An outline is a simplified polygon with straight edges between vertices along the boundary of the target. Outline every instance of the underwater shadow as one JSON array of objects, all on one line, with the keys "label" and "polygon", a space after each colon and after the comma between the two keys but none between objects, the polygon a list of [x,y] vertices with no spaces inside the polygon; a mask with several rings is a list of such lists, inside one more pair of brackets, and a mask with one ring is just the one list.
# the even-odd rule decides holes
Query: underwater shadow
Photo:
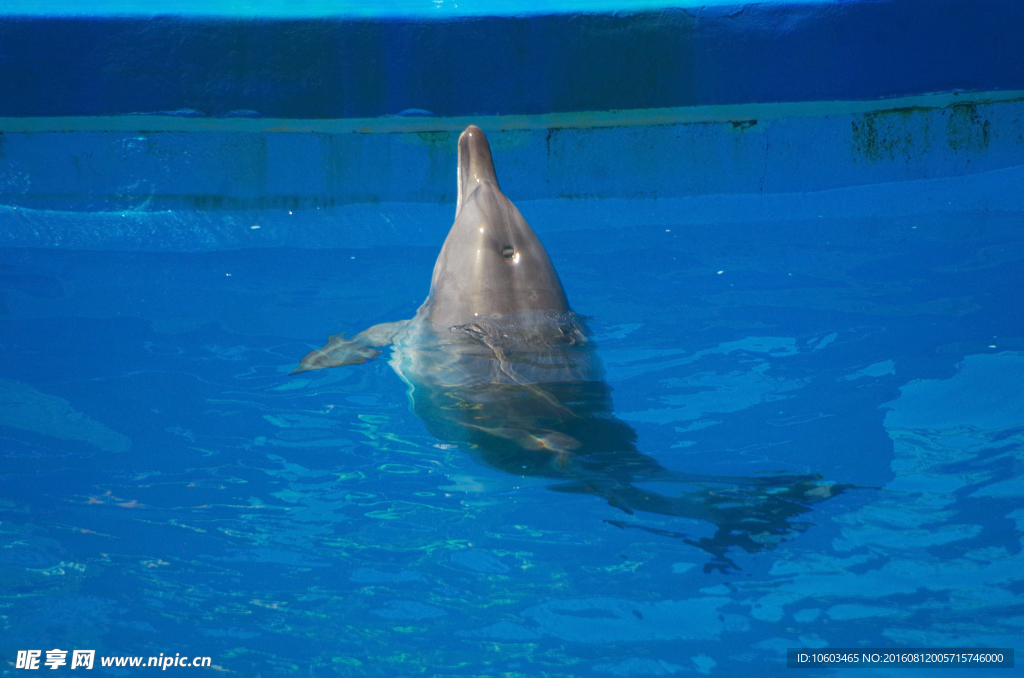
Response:
[{"label": "underwater shadow", "polygon": [[[638,529],[681,540],[713,556],[704,571],[737,569],[727,553],[736,547],[750,553],[773,548],[812,526],[797,520],[817,503],[839,494],[851,486],[826,483],[818,474],[770,474],[747,477],[687,473],[670,470],[636,448],[637,431],[614,415],[610,387],[605,381],[603,368],[583,319],[571,312],[518,322],[505,319],[453,327],[448,337],[396,345],[391,364],[408,383],[413,408],[434,437],[465,449],[482,464],[512,475],[548,478],[557,482],[548,489],[560,492],[597,495],[625,513],[643,512],[701,520],[715,525],[715,535],[695,539],[686,534],[610,519],[604,522],[625,529]],[[666,495],[640,486],[653,481],[676,490]]]}]

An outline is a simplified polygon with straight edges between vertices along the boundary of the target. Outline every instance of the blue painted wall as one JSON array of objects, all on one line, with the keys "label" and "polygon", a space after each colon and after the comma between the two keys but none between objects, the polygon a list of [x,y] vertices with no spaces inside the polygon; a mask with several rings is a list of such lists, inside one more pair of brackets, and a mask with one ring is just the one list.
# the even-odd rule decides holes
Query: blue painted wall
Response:
[{"label": "blue painted wall", "polygon": [[[538,232],[627,228],[686,229],[738,222],[801,221],[814,233],[822,219],[875,219],[873,228],[916,227],[916,219],[939,212],[961,213],[964,228],[984,228],[988,218],[1019,223],[1024,210],[1024,99],[985,103],[958,98],[951,105],[729,121],[550,129],[500,129],[498,119],[477,119],[489,135],[501,185]],[[366,247],[392,244],[440,246],[455,214],[456,131],[389,133],[274,131],[22,131],[0,135],[0,246],[193,251],[245,247]],[[226,129],[254,121],[219,122]]]},{"label": "blue painted wall", "polygon": [[0,117],[98,115],[189,110],[204,116],[251,115],[291,118],[362,118],[397,114],[407,109],[425,109],[439,116],[526,114],[764,102],[871,99],[939,91],[982,91],[1024,89],[1024,3],[1017,0],[883,0],[655,10],[632,13],[450,18],[441,20],[397,18],[318,18],[86,17],[0,16]]},{"label": "blue painted wall", "polygon": [[[852,114],[833,111],[813,116],[607,127],[500,129],[501,120],[481,117],[474,120],[488,133],[503,190],[517,200],[608,198],[652,200],[696,195],[824,191],[849,186],[950,177],[1024,165],[1024,99],[988,103],[964,101],[936,108],[912,107]],[[194,131],[25,131],[0,133],[0,203],[25,208],[79,211],[304,210],[360,203],[440,203],[454,211],[457,131],[371,133],[231,130],[241,121],[224,121],[218,131],[203,131],[199,120]]]}]

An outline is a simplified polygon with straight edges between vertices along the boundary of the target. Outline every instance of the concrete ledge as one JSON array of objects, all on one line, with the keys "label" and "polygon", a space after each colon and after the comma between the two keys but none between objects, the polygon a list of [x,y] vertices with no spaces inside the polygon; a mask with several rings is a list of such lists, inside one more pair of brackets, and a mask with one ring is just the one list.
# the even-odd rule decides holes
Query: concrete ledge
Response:
[{"label": "concrete ledge", "polygon": [[69,132],[190,132],[333,134],[399,134],[461,131],[471,123],[493,131],[574,129],[684,124],[848,115],[949,107],[956,105],[978,105],[1024,101],[1024,90],[988,92],[945,92],[875,100],[791,102],[695,106],[674,108],[556,113],[529,115],[481,115],[447,118],[426,115],[324,120],[185,116],[181,115],[144,115],[0,118],[0,133]]}]

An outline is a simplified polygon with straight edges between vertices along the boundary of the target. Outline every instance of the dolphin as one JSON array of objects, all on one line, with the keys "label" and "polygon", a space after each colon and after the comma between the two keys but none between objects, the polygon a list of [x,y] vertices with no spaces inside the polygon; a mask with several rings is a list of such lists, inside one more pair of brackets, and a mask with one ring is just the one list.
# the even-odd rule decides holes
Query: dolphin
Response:
[{"label": "dolphin", "polygon": [[486,324],[504,320],[527,322],[560,316],[573,317],[561,282],[547,253],[539,239],[513,203],[506,198],[499,187],[488,142],[480,129],[472,124],[458,138],[458,189],[455,221],[444,243],[434,267],[429,294],[412,320],[378,324],[348,340],[342,335],[332,335],[325,346],[308,354],[293,373],[365,362],[379,355],[379,348],[401,343],[401,337],[414,336],[421,342],[429,334],[441,342],[458,345],[466,343],[450,336],[481,331]]},{"label": "dolphin", "polygon": [[[685,535],[609,519],[608,523],[678,537],[712,554],[716,560],[704,569],[734,567],[724,552],[736,545],[750,552],[771,547],[807,526],[790,520],[846,487],[822,483],[818,475],[781,475],[749,478],[700,475],[671,471],[635,448],[636,433],[628,424],[614,417],[609,386],[585,319],[570,308],[563,286],[542,243],[517,208],[500,190],[488,141],[481,130],[472,124],[459,136],[457,213],[434,267],[429,294],[412,319],[375,325],[347,340],[343,334],[331,335],[326,345],[305,356],[293,373],[361,363],[376,357],[387,346],[392,346],[390,365],[407,384],[412,408],[435,437],[466,449],[484,464],[515,475],[548,477],[559,482],[551,490],[599,495],[624,512],[640,511],[705,520],[717,526],[716,536],[693,540]],[[671,483],[678,491],[670,496],[637,487],[638,480]]]}]

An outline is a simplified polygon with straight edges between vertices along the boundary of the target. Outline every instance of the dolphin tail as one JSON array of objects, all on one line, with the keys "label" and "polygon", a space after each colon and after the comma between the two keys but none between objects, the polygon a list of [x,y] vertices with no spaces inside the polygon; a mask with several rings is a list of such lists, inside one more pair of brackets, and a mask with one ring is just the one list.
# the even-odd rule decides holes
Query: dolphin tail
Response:
[{"label": "dolphin tail", "polygon": [[588,477],[548,488],[562,492],[595,494],[606,499],[611,506],[630,514],[637,511],[702,520],[713,524],[716,529],[714,535],[697,538],[681,533],[672,533],[633,521],[605,520],[610,524],[622,528],[640,529],[657,534],[675,537],[714,556],[715,560],[705,566],[705,571],[737,568],[725,554],[735,546],[751,553],[774,548],[778,543],[788,540],[811,525],[797,518],[810,511],[814,504],[841,493],[854,485],[822,484],[820,475],[803,475],[745,478],[732,478],[680,473],[667,482],[681,482],[690,487],[676,495],[667,495],[610,478]]}]

